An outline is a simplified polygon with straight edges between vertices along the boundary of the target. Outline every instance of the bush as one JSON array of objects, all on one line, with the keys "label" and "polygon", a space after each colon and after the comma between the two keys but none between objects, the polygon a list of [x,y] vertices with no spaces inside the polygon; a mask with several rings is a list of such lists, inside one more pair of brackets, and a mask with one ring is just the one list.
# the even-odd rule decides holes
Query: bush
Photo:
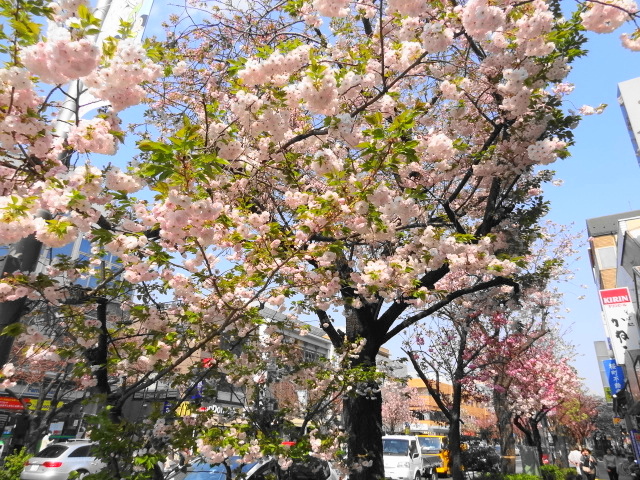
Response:
[{"label": "bush", "polygon": [[19,480],[20,474],[24,468],[24,464],[32,455],[23,448],[16,453],[12,453],[5,458],[3,468],[0,469],[0,480]]},{"label": "bush", "polygon": [[540,472],[543,480],[566,480],[565,475],[562,470],[558,466],[549,464],[547,465],[542,465],[540,468]]},{"label": "bush", "polygon": [[540,477],[536,476],[537,475],[523,474],[513,474],[509,475],[505,475],[504,480],[540,480]]},{"label": "bush", "polygon": [[565,480],[581,480],[582,476],[578,474],[575,468],[565,468],[560,470],[562,471]]},{"label": "bush", "polygon": [[485,473],[480,476],[474,477],[478,480],[540,480],[540,477],[534,475],[524,474],[515,474],[505,475],[499,472],[492,472],[488,473]]},{"label": "bush", "polygon": [[560,468],[554,465],[544,465],[540,467],[540,470],[543,480],[580,480],[581,476],[579,476],[574,468]]}]

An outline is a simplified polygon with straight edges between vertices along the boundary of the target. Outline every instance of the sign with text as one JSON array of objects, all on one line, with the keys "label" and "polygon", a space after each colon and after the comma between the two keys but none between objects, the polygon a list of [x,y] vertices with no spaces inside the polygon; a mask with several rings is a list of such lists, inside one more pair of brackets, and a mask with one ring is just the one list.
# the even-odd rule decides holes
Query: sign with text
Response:
[{"label": "sign with text", "polygon": [[604,318],[614,355],[617,365],[625,365],[625,353],[627,349],[638,349],[640,337],[638,333],[635,311],[628,288],[624,287],[599,291]]},{"label": "sign with text", "polygon": [[602,362],[604,367],[605,374],[607,377],[608,381],[611,391],[611,395],[617,395],[620,391],[624,389],[626,381],[623,368],[617,365],[615,360],[605,360]]},{"label": "sign with text", "polygon": [[[17,399],[13,397],[0,396],[0,410],[24,410],[23,404]],[[28,399],[24,400],[28,403],[29,401]]]}]

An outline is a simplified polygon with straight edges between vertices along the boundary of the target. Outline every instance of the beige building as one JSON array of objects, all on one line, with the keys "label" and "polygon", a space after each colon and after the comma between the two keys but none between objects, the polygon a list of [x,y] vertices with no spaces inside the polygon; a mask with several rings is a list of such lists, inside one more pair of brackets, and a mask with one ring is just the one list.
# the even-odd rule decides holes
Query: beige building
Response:
[{"label": "beige building", "polygon": [[[423,381],[418,378],[410,378],[407,383],[408,387],[416,388],[421,398],[418,405],[412,406],[412,410],[417,419],[411,425],[411,431],[416,432],[431,432],[437,434],[446,434],[448,431],[448,423],[434,400],[429,393]],[[462,406],[462,417],[465,423],[462,427],[462,435],[477,435],[477,427],[480,425],[491,425],[497,423],[492,409],[488,405],[472,401],[467,401]],[[451,385],[440,383],[440,389],[445,396],[452,394],[453,389]]]},{"label": "beige building", "polygon": [[[628,428],[637,428],[640,411],[640,333],[638,327],[638,307],[640,292],[640,210],[587,219],[587,227],[589,238],[589,253],[594,280],[599,292],[603,325],[607,339],[606,348],[600,342],[596,342],[598,360],[605,392],[611,391],[614,410],[618,415],[626,417]],[[614,388],[607,366],[612,361],[624,371],[624,378]]]}]

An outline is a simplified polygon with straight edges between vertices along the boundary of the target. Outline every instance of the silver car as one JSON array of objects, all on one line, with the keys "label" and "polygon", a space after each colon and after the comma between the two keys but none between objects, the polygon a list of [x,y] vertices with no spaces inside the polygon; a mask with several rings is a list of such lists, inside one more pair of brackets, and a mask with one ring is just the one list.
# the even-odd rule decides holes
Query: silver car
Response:
[{"label": "silver car", "polygon": [[92,443],[85,441],[70,441],[50,444],[26,462],[20,477],[21,480],[67,480],[71,472],[78,472],[78,478],[91,473],[97,473],[106,465],[92,454]]}]

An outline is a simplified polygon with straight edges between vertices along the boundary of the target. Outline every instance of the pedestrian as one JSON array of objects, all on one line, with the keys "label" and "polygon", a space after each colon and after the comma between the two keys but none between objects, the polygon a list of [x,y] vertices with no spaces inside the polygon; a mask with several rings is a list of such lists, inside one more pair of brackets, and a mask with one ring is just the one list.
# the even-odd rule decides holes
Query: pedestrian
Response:
[{"label": "pedestrian", "polygon": [[596,476],[596,469],[597,463],[595,459],[591,454],[591,451],[587,448],[583,448],[580,463],[580,467],[582,474],[584,480],[595,480]]},{"label": "pedestrian", "polygon": [[617,470],[618,466],[618,461],[617,456],[613,453],[611,449],[607,449],[606,453],[603,457],[609,478],[609,480],[618,480],[618,474]]},{"label": "pedestrian", "polygon": [[582,456],[580,446],[575,446],[568,455],[568,460],[570,467],[575,468],[578,475],[580,478],[582,475],[580,468],[580,461]]},{"label": "pedestrian", "polygon": [[40,444],[38,451],[40,451],[47,447],[51,442],[51,438],[49,433],[48,433],[41,439]]}]

